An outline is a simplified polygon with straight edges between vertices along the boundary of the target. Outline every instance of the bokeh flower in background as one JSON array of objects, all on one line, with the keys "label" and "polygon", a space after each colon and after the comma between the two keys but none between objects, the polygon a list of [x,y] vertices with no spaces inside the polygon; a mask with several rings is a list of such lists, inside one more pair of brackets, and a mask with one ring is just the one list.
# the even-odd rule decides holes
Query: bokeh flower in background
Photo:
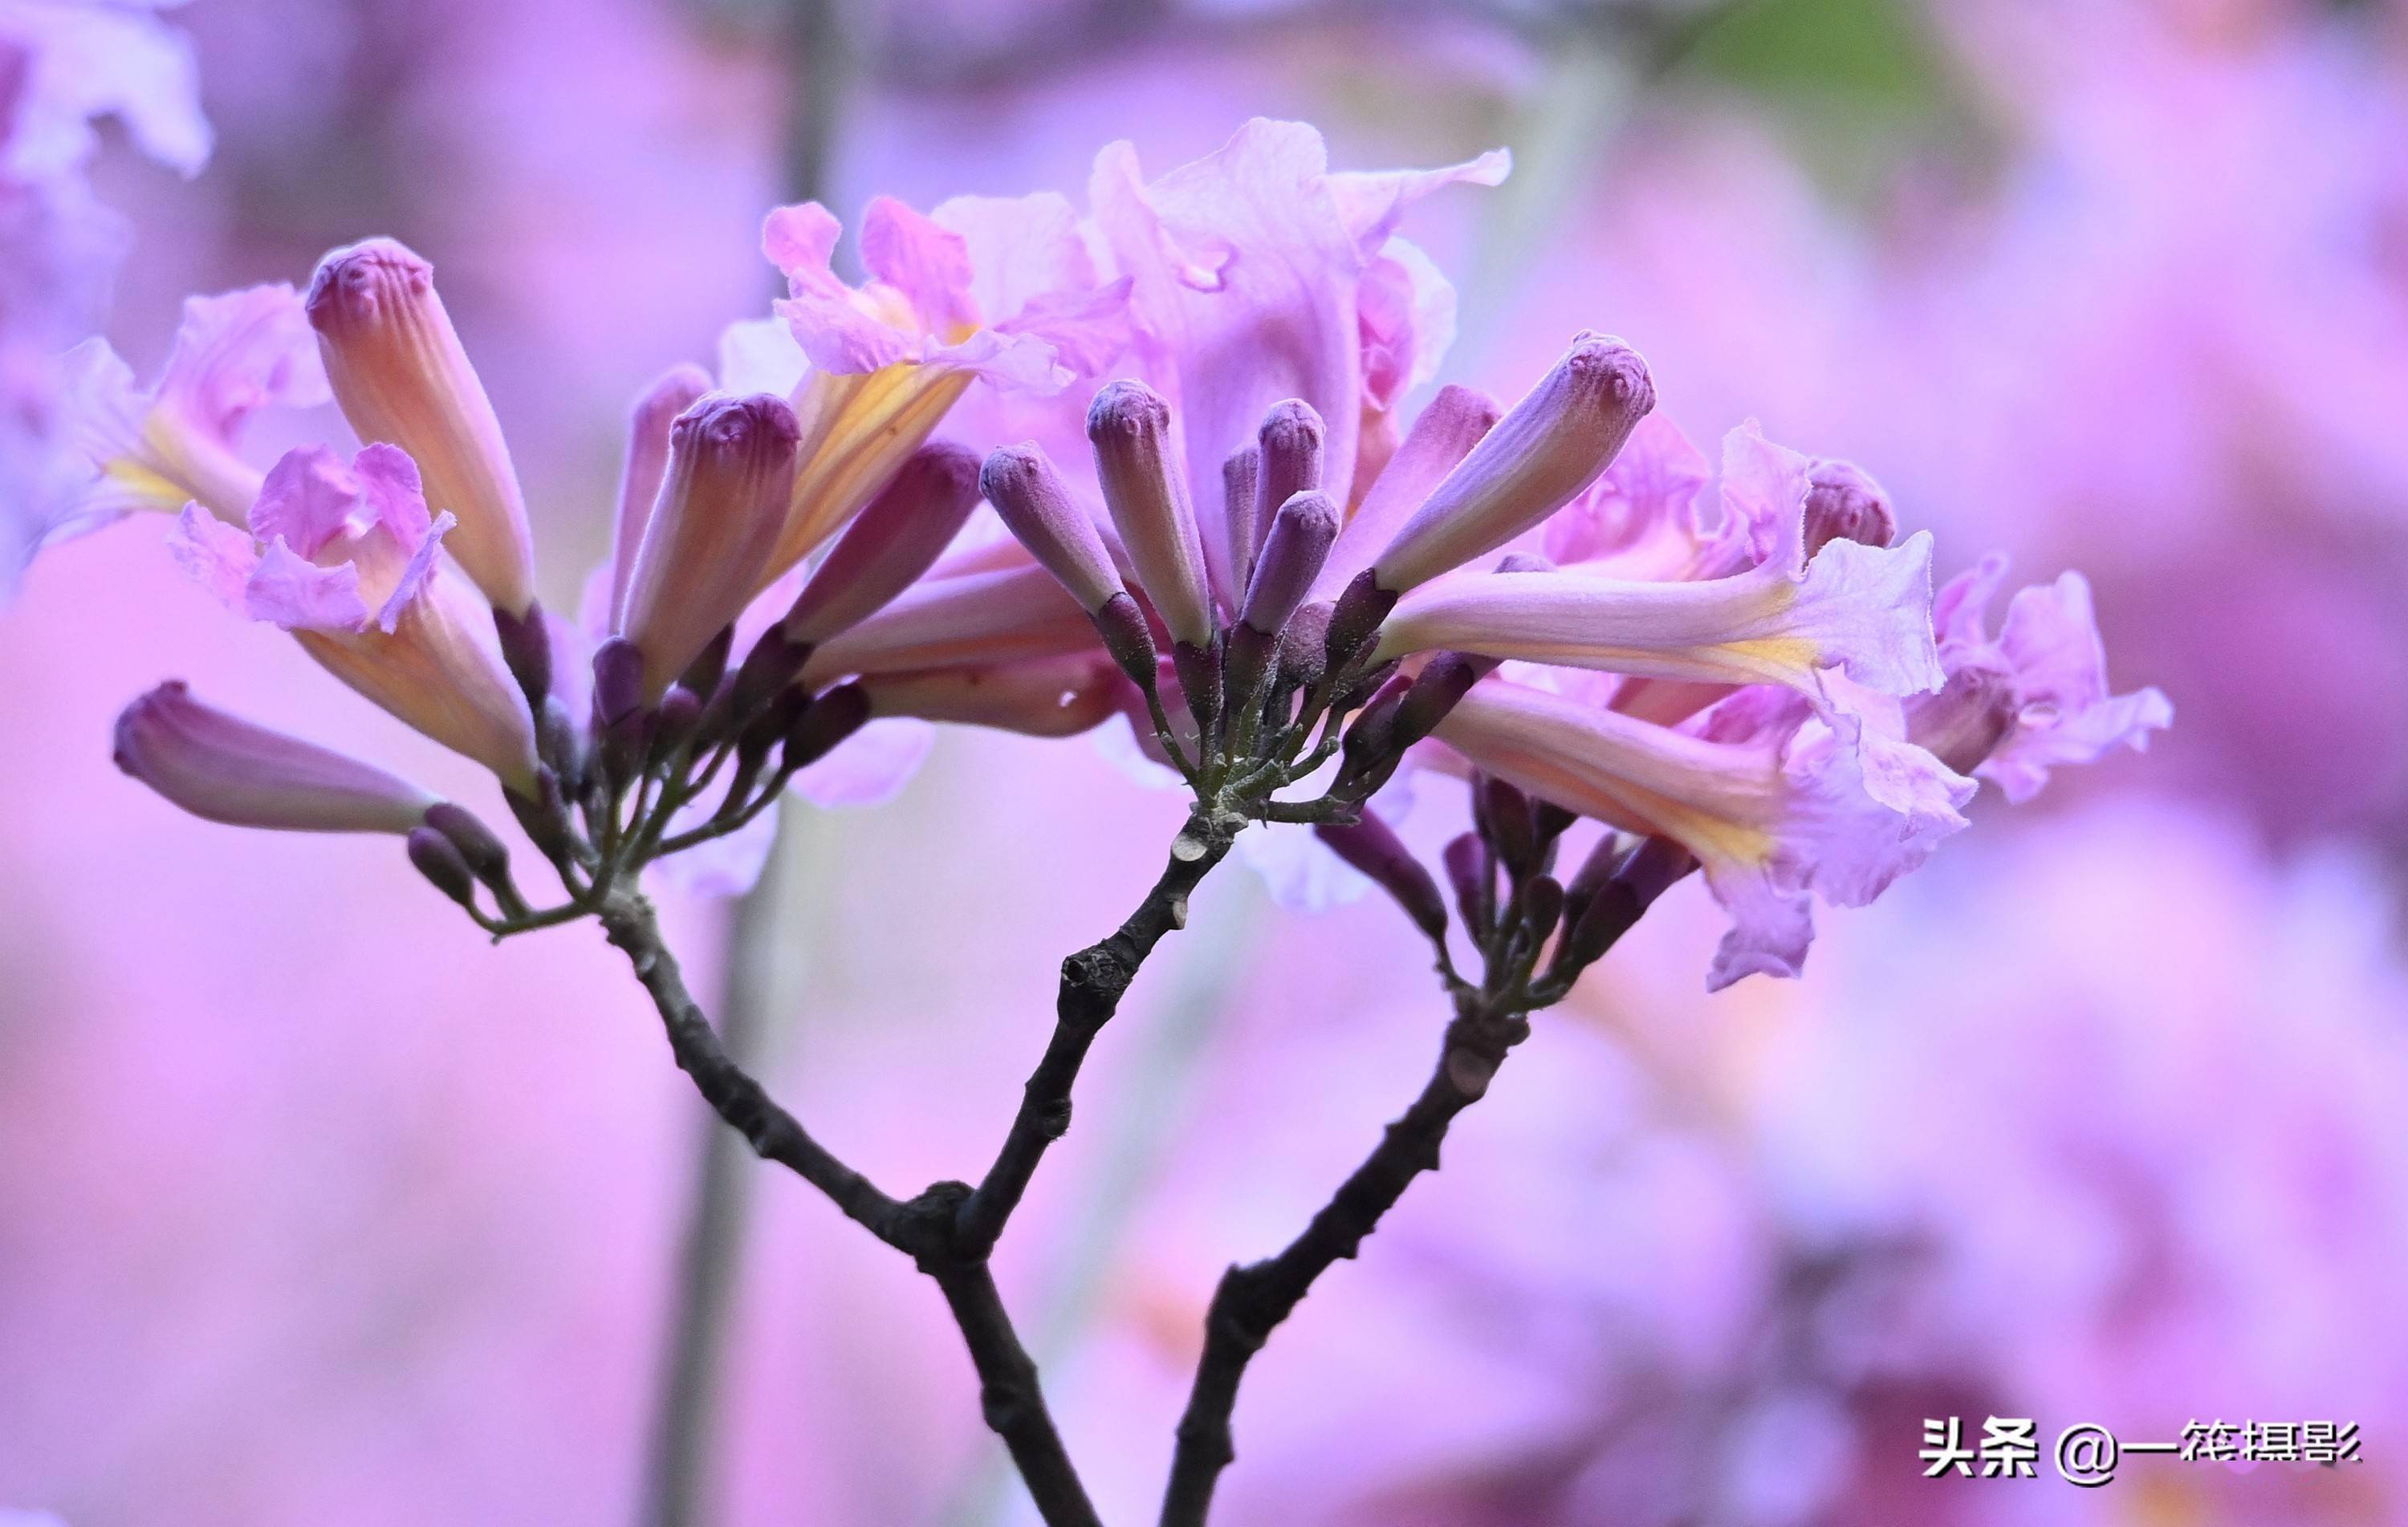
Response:
[{"label": "bokeh flower in background", "polygon": [[[2408,1507],[2391,1289],[2408,1273],[2399,876],[2408,801],[2408,278],[2407,49],[2398,7],[2296,1],[1762,0],[1754,6],[1121,7],[199,4],[175,12],[27,3],[0,7],[0,54],[29,57],[6,152],[7,531],[22,564],[56,443],[52,360],[102,323],[100,270],[126,249],[108,336],[139,378],[162,375],[181,295],[291,278],[337,241],[385,232],[430,254],[525,478],[544,601],[564,611],[608,551],[629,400],[779,295],[756,252],[761,207],[1062,191],[1075,214],[1097,140],[1125,136],[1149,168],[1193,161],[1256,113],[1318,121],[1341,164],[1447,164],[1509,144],[1513,179],[1415,205],[1410,233],[1458,295],[1396,336],[1423,266],[1354,252],[1362,410],[1268,380],[1223,455],[1283,395],[1312,396],[1333,439],[1374,440],[1439,381],[1515,397],[1588,321],[1646,352],[1669,419],[1702,442],[1738,418],[1870,469],[1907,526],[1937,529],[1943,583],[1995,545],[2041,590],[2085,570],[2121,686],[2164,690],[2184,712],[2142,770],[2117,755],[2014,812],[1991,787],[1964,808],[1980,825],[1870,908],[1829,920],[1804,981],[1698,992],[1725,915],[1684,888],[1541,1031],[1413,1198],[1292,1320],[1248,1386],[1227,1519],[1332,1523],[2388,1521]],[[450,797],[474,772],[330,683],[280,635],[229,621],[162,553],[163,518],[51,546],[2,615],[0,885],[0,1497],[76,1523],[627,1520],[638,1496],[695,1120],[633,996],[594,946],[566,935],[488,950],[377,841],[287,844],[183,821],[108,766],[108,722],[173,647],[230,710],[362,750]],[[1003,1277],[1058,1366],[1061,1414],[1113,1520],[1149,1514],[1211,1278],[1283,1241],[1411,1092],[1440,1021],[1413,931],[1376,898],[1297,919],[1234,877],[1209,892],[1105,1047]],[[756,971],[764,1072],[896,1182],[956,1174],[996,1136],[1050,999],[1050,962],[1125,910],[1128,842],[1156,843],[1177,814],[1083,749],[950,733],[882,811],[792,814],[776,958]],[[919,1292],[798,1193],[764,1189],[731,1287],[701,1520],[1010,1520],[958,1354]],[[2131,1459],[2112,1490],[1916,1478],[1922,1418],[2019,1414],[2163,1438],[2216,1415],[2358,1420],[2368,1462],[2334,1471]],[[110,96],[40,64],[44,41],[95,15],[160,72]],[[259,928],[308,924],[328,948],[408,948],[409,982],[262,959]],[[980,448],[1034,435],[1085,492],[1082,389],[982,430]],[[1460,785],[1426,773],[1399,831],[1429,863],[1468,810]],[[327,433],[269,407],[246,423],[259,462]],[[177,33],[194,38],[217,153],[189,185],[203,145]],[[1198,507],[1223,503],[1218,461],[1189,458]],[[1002,821],[954,804],[969,783],[1014,801]],[[670,904],[705,944],[717,909]]]}]

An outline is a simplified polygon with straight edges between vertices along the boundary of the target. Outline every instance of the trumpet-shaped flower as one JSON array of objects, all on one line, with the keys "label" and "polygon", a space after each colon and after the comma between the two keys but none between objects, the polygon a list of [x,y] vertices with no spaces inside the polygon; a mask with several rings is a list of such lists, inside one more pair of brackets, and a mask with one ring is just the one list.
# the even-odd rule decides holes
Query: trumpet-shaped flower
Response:
[{"label": "trumpet-shaped flower", "polygon": [[136,386],[131,369],[102,339],[86,340],[65,357],[66,413],[75,441],[93,475],[52,540],[100,525],[134,509],[177,512],[193,501],[229,524],[242,524],[261,489],[263,475],[236,450],[244,423],[265,405],[306,407],[325,401],[327,385],[299,298],[289,285],[274,284],[189,299],[160,379],[149,390]]},{"label": "trumpet-shaped flower", "polygon": [[377,238],[335,250],[320,262],[306,301],[336,398],[363,440],[396,444],[420,465],[431,506],[456,518],[451,553],[498,609],[524,618],[534,601],[532,542],[523,495],[496,415],[434,285],[432,264],[392,238]]},{"label": "trumpet-shaped flower", "polygon": [[783,522],[795,470],[797,431],[795,415],[783,400],[766,393],[745,398],[712,392],[698,401],[673,421],[667,466],[631,576],[619,632],[642,654],[642,698],[655,702],[716,635],[738,618],[755,591],[758,568],[768,555]]},{"label": "trumpet-shaped flower", "polygon": [[184,682],[170,679],[130,704],[116,722],[114,758],[119,767],[181,808],[204,819],[235,825],[297,831],[408,833],[422,825],[437,797],[385,771],[331,749],[252,723],[192,698]]},{"label": "trumpet-shaped flower", "polygon": [[1284,399],[1301,400],[1323,421],[1321,488],[1342,507],[1354,505],[1394,450],[1392,413],[1404,392],[1432,375],[1452,336],[1454,300],[1448,284],[1396,230],[1410,205],[1452,183],[1499,184],[1511,168],[1502,150],[1440,170],[1331,173],[1321,135],[1304,123],[1251,120],[1217,152],[1146,181],[1132,146],[1116,142],[1098,154],[1090,184],[1092,241],[1109,252],[1110,267],[1132,280],[1138,372],[1170,402],[1180,430],[1173,464],[1183,463],[1213,592],[1230,611],[1244,595],[1246,568],[1233,564],[1222,475],[1224,464],[1252,442],[1268,411]]},{"label": "trumpet-shaped flower", "polygon": [[531,785],[536,763],[532,723],[518,687],[501,662],[485,604],[437,555],[452,516],[430,517],[415,466],[400,449],[373,443],[348,464],[322,446],[291,450],[272,467],[242,529],[187,505],[171,543],[180,562],[232,609],[293,632],[312,657],[349,685],[418,730],[491,768],[507,785],[523,792]]},{"label": "trumpet-shaped flower", "polygon": [[815,650],[801,672],[807,685],[816,686],[849,675],[865,676],[1055,656],[1085,650],[1097,642],[1095,624],[1052,572],[1032,563],[998,570],[922,580],[878,612]]},{"label": "trumpet-shaped flower", "polygon": [[1756,691],[1743,691],[1745,723],[1704,728],[1705,735],[1666,728],[1495,678],[1475,686],[1438,726],[1437,736],[1478,766],[1539,797],[1627,831],[1670,838],[1698,858],[1712,892],[1734,919],[1708,978],[1716,990],[1751,973],[1797,976],[1812,938],[1811,894],[1839,906],[1862,906],[1927,857],[1939,840],[1967,824],[1959,811],[1977,787],[1920,749],[1875,734],[1859,716],[1842,713],[1825,721]]},{"label": "trumpet-shaped flower", "polygon": [[2081,574],[2068,570],[2052,584],[2025,588],[2012,597],[2003,626],[1995,640],[1986,634],[1986,611],[2006,574],[2006,559],[1994,554],[1947,583],[1935,604],[1940,659],[1948,676],[1944,690],[1911,702],[1905,710],[1912,737],[1957,768],[1992,780],[2015,803],[2028,800],[2045,785],[2055,765],[2091,763],[2119,745],[2145,751],[2151,732],[2170,726],[2173,709],[2165,695],[2153,687],[2122,695],[2110,695],[2089,587]]},{"label": "trumpet-shaped flower", "polygon": [[928,721],[983,726],[1047,737],[1068,736],[1090,730],[1116,712],[1125,680],[1116,664],[1097,650],[1004,663],[959,666],[876,676],[862,681],[874,717],[914,717]]},{"label": "trumpet-shaped flower", "polygon": [[712,390],[710,375],[697,365],[685,364],[669,369],[640,395],[631,411],[613,530],[612,549],[603,625],[614,631],[624,615],[626,597],[646,531],[668,466],[672,428],[676,420]]},{"label": "trumpet-shaped flower", "polygon": [[[1549,544],[1618,552],[1568,570],[1458,574],[1417,589],[1401,599],[1381,629],[1379,657],[1445,649],[1647,678],[1724,685],[1778,684],[1820,700],[1828,669],[1879,693],[1899,695],[1937,690],[1943,680],[1932,635],[1928,534],[1922,532],[1895,549],[1835,538],[1808,559],[1809,507],[1813,492],[1810,459],[1770,445],[1748,426],[1727,441],[1723,524],[1711,534],[1697,530],[1686,513],[1695,480],[1673,451],[1631,478],[1673,485],[1646,498],[1646,528],[1587,515]],[[1746,569],[1717,577],[1694,575],[1734,564]],[[1599,576],[1627,567],[1649,578]],[[1667,524],[1675,505],[1688,529]]]},{"label": "trumpet-shaped flower", "polygon": [[[1059,198],[975,199],[945,204],[930,218],[886,197],[872,202],[865,216],[859,252],[871,279],[854,289],[829,267],[840,227],[817,203],[773,211],[764,230],[763,250],[789,281],[790,295],[776,307],[810,365],[793,394],[801,427],[800,465],[785,526],[762,580],[764,586],[821,545],[874,494],[933,431],[975,378],[1007,391],[1054,393],[1110,364],[1125,344],[1129,282],[1099,279],[1092,260],[1064,245],[1075,231]],[[1044,273],[1036,282],[1020,274],[1031,268]]]}]

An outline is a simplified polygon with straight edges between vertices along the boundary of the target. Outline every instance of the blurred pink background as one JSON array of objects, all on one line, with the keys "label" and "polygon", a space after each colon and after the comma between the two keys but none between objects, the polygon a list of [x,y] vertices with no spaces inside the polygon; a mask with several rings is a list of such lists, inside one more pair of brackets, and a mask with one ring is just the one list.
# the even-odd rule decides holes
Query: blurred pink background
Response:
[{"label": "blurred pink background", "polygon": [[[1218,1520],[1402,1527],[1708,1523],[2389,1523],[2408,1519],[2408,8],[2286,0],[1771,0],[1731,5],[948,4],[786,8],[765,0],[202,1],[164,15],[194,47],[216,152],[189,181],[106,132],[92,180],[130,228],[107,332],[140,372],[157,364],[184,293],[305,276],[326,246],[387,232],[428,253],[512,437],[556,605],[602,554],[627,399],[770,295],[758,218],[805,189],[849,215],[867,197],[1080,189],[1096,147],[1126,136],[1153,167],[1207,151],[1256,113],[1316,121],[1343,167],[1447,163],[1502,143],[1518,160],[1505,189],[1438,197],[1413,230],[1461,293],[1461,335],[1440,376],[1515,396],[1583,324],[1619,332],[1648,355],[1667,413],[1702,440],[1753,414],[1775,440],[1863,463],[1941,542],[1943,576],[2003,545],[2025,580],[2089,573],[2119,688],[2163,687],[2175,728],[2014,811],[1985,792],[1974,827],[1870,910],[1828,914],[1805,979],[1701,992],[1717,920],[1698,886],[1682,887],[1539,1033],[1358,1261],[1334,1270],[1253,1370]],[[109,766],[110,718],[158,678],[481,800],[472,770],[331,683],[273,631],[226,621],[140,520],[46,553],[0,626],[0,1502],[88,1527],[638,1520],[705,1119],[641,994],[590,925],[490,947],[386,842],[247,834],[184,818]],[[1418,1086],[1445,1015],[1409,925],[1380,903],[1289,911],[1232,864],[1146,972],[1081,1085],[1079,1124],[1043,1175],[999,1265],[1108,1520],[1149,1520],[1212,1279],[1286,1240]],[[893,1189],[968,1172],[993,1148],[1050,1020],[1055,965],[1134,903],[1182,813],[1089,747],[951,731],[898,801],[857,813],[791,809],[759,940],[760,1069],[823,1136]],[[752,1171],[698,1521],[975,1524],[1027,1520],[935,1291],[792,1179]],[[2114,1485],[1919,1478],[1923,1417],[2024,1416],[2172,1441],[2189,1419],[2358,1421],[2364,1462],[2325,1469],[2128,1458]],[[668,913],[707,993],[729,963],[726,906],[683,900]]]}]

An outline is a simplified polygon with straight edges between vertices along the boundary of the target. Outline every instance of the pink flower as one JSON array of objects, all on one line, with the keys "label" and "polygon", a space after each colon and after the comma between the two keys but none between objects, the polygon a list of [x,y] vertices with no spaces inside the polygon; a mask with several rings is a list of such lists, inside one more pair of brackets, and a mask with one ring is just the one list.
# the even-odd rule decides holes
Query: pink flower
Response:
[{"label": "pink flower", "polygon": [[1404,391],[1432,375],[1453,334],[1453,293],[1419,251],[1394,233],[1409,205],[1451,183],[1499,184],[1512,163],[1502,150],[1440,170],[1333,174],[1319,133],[1305,123],[1251,120],[1217,152],[1146,182],[1130,144],[1115,143],[1098,154],[1090,186],[1091,227],[1116,271],[1131,280],[1138,371],[1170,402],[1214,593],[1227,609],[1244,597],[1244,574],[1230,564],[1222,464],[1252,442],[1268,410],[1286,398],[1301,399],[1326,426],[1322,490],[1350,507],[1396,449],[1390,416]]},{"label": "pink flower", "polygon": [[232,609],[293,632],[312,657],[349,685],[415,728],[492,769],[509,788],[526,792],[536,764],[533,728],[518,686],[502,664],[485,602],[437,557],[452,515],[430,519],[415,466],[397,447],[374,443],[347,464],[323,446],[290,450],[270,471],[242,529],[187,506],[170,543],[180,563]]},{"label": "pink flower", "polygon": [[1482,768],[1541,798],[1630,832],[1670,838],[1698,857],[1710,888],[1734,920],[1709,972],[1709,989],[1720,989],[1748,974],[1798,975],[1812,937],[1810,893],[1840,906],[1865,906],[1899,876],[1919,865],[1942,838],[1967,825],[1959,810],[1977,788],[1921,749],[1878,735],[1856,715],[1814,719],[1800,706],[1763,705],[1761,689],[1743,692],[1721,728],[1711,712],[1698,734],[1664,728],[1498,678],[1477,684],[1440,724],[1436,735]]},{"label": "pink flower", "polygon": [[388,773],[333,750],[249,722],[194,699],[181,680],[169,680],[129,705],[117,721],[114,755],[117,765],[184,810],[208,820],[236,825],[297,831],[408,833],[423,824],[437,797]]},{"label": "pink flower", "polygon": [[1676,432],[1656,432],[1651,455],[1621,480],[1600,479],[1604,492],[1548,522],[1547,545],[1597,555],[1558,571],[1465,572],[1420,587],[1401,599],[1380,630],[1379,658],[1442,649],[1711,686],[1777,683],[1822,702],[1828,669],[1881,694],[1902,695],[1935,690],[1943,682],[1932,635],[1928,532],[1894,549],[1833,538],[1808,560],[1809,504],[1814,493],[1810,459],[1767,443],[1751,424],[1732,432],[1726,444],[1721,524],[1707,532],[1693,515],[1696,483]]},{"label": "pink flower", "polygon": [[1948,675],[1944,691],[1909,703],[1906,713],[1914,739],[1957,767],[1996,782],[2013,802],[2028,801],[2044,787],[2055,765],[2092,763],[2120,745],[2145,751],[2151,733],[2172,724],[2172,706],[2156,687],[2111,696],[2088,584],[2079,573],[2067,571],[2053,584],[2025,588],[2011,599],[2004,625],[1995,641],[1985,632],[1987,608],[2005,575],[2006,560],[1995,554],[1951,580],[1938,597],[1939,656]]},{"label": "pink flower", "polygon": [[78,500],[77,516],[83,527],[96,526],[133,509],[176,511],[195,499],[221,521],[242,524],[260,491],[262,477],[236,450],[244,422],[265,406],[308,407],[325,401],[327,386],[300,301],[290,286],[277,283],[188,301],[160,380],[148,390],[136,387],[131,370],[102,339],[87,340],[64,358],[68,426],[93,475]]}]

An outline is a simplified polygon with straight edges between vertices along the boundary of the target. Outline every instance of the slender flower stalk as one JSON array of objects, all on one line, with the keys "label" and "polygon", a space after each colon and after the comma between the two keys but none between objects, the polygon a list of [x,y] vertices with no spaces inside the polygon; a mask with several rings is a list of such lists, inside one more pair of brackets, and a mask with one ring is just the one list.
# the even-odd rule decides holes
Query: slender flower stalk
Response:
[{"label": "slender flower stalk", "polygon": [[307,307],[336,398],[364,441],[394,443],[419,464],[431,507],[456,518],[451,552],[496,608],[523,620],[534,604],[533,548],[523,495],[496,415],[435,286],[432,264],[394,240],[380,237],[335,250],[322,259],[309,285]]}]

